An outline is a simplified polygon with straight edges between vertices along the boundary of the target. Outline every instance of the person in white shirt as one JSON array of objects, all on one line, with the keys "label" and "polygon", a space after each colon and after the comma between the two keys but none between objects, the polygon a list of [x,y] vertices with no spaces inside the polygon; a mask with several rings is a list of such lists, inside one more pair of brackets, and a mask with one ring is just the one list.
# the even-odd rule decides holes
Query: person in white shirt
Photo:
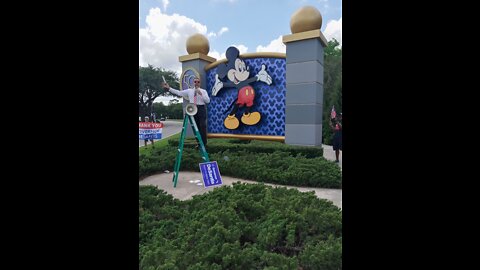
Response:
[{"label": "person in white shirt", "polygon": [[186,98],[191,103],[195,104],[198,110],[194,118],[201,135],[202,140],[205,146],[207,145],[207,122],[206,124],[207,115],[206,104],[210,103],[210,99],[206,90],[199,87],[201,82],[199,78],[194,78],[194,88],[190,88],[185,90],[179,90],[171,88],[166,82],[162,83],[162,87],[166,90],[173,94]]}]

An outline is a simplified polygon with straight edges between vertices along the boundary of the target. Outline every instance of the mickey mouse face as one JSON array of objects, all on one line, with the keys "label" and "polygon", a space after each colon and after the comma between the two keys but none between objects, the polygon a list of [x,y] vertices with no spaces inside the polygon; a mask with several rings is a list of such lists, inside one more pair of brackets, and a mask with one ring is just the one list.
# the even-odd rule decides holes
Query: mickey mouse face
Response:
[{"label": "mickey mouse face", "polygon": [[229,80],[237,84],[248,79],[250,74],[249,69],[246,65],[244,61],[239,58],[238,57],[235,61],[235,69],[231,69],[229,70],[227,75]]}]

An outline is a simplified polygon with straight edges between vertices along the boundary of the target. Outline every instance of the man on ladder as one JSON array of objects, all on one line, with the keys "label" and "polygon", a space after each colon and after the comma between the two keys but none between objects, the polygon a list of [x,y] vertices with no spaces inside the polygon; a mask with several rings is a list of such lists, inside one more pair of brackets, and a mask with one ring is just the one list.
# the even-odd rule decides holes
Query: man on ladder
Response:
[{"label": "man on ladder", "polygon": [[201,82],[199,78],[194,78],[194,88],[191,88],[184,90],[179,91],[179,90],[171,88],[165,81],[163,84],[163,88],[171,93],[182,97],[186,99],[191,103],[195,104],[198,110],[194,117],[202,138],[203,142],[206,147],[207,143],[207,125],[206,121],[207,115],[206,104],[210,103],[210,99],[206,90],[200,88],[200,84]]},{"label": "man on ladder", "polygon": [[174,187],[176,187],[178,176],[178,172],[180,165],[187,125],[188,122],[190,122],[202,154],[202,156],[205,162],[209,162],[209,158],[205,147],[207,143],[207,130],[206,119],[207,117],[206,104],[210,103],[210,99],[206,90],[200,88],[200,78],[194,78],[194,88],[190,88],[185,90],[179,90],[171,88],[165,81],[162,85],[163,88],[173,94],[186,98],[191,103],[186,106],[186,113],[184,118],[182,131],[174,170],[174,178],[173,176]]}]

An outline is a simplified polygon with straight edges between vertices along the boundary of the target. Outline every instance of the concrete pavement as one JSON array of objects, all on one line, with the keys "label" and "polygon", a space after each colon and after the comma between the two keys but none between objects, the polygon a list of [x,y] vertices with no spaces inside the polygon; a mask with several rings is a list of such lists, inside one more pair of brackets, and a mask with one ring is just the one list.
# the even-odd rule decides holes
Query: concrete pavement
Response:
[{"label": "concrete pavement", "polygon": [[[202,180],[202,176],[200,172],[194,172],[180,171],[178,177],[177,186],[173,188],[173,173],[171,172],[153,175],[146,178],[140,181],[140,185],[152,185],[164,190],[169,194],[178,199],[183,200],[191,199],[195,195],[203,194],[218,187],[212,187],[204,188]],[[342,189],[336,189],[313,188],[305,187],[299,187],[276,185],[268,183],[265,183],[265,185],[291,188],[295,188],[302,192],[313,191],[318,198],[323,198],[332,201],[337,206],[341,208],[342,206]],[[223,185],[231,185],[238,181],[244,183],[250,183],[254,184],[259,182],[240,179],[227,176],[222,176]]]},{"label": "concrete pavement", "polygon": [[[326,145],[322,145],[323,149],[324,149],[324,153],[323,154],[324,158],[328,160],[335,161],[335,151],[334,151],[332,146]],[[343,155],[342,151],[340,151],[339,156],[339,161],[338,166],[339,164],[340,169],[342,169],[342,153]]]},{"label": "concrete pavement", "polygon": [[[217,187],[204,188],[203,184],[201,172],[191,172],[183,171],[179,172],[177,185],[174,189],[173,184],[173,173],[168,171],[163,173],[150,176],[143,179],[138,183],[141,185],[154,185],[181,200],[187,200],[191,198],[195,195],[199,195],[207,192]],[[342,189],[336,189],[315,188],[305,187],[298,187],[278,185],[264,183],[267,185],[291,188],[295,188],[302,192],[313,191],[317,197],[332,201],[334,205],[338,206],[340,209],[342,206]],[[222,176],[223,185],[232,185],[233,183],[238,181],[244,183],[256,183],[258,182],[248,180],[235,178],[227,176]],[[324,145],[324,157],[329,160],[335,161],[335,154],[331,146]],[[342,152],[340,152],[339,165],[341,169],[342,163]]]}]

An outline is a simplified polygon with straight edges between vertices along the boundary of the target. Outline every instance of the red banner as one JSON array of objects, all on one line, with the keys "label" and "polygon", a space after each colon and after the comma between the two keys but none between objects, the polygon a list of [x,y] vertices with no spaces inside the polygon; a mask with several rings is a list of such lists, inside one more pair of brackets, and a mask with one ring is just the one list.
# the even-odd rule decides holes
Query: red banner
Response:
[{"label": "red banner", "polygon": [[163,128],[163,123],[159,123],[143,122],[139,122],[139,128],[144,129],[154,129]]}]

